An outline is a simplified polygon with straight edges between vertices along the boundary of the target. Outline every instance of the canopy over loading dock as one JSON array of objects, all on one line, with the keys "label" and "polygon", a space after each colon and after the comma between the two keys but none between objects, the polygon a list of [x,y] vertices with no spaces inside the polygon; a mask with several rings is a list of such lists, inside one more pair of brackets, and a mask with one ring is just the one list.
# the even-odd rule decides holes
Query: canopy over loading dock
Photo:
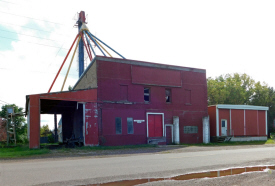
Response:
[{"label": "canopy over loading dock", "polygon": [[[77,138],[82,138],[85,145],[96,145],[99,143],[96,141],[92,141],[85,138],[85,134],[88,135],[89,128],[93,127],[97,127],[97,115],[93,115],[91,114],[96,111],[91,108],[94,107],[97,98],[97,93],[96,89],[91,89],[87,90],[82,90],[66,92],[50,93],[46,94],[28,95],[26,98],[26,109],[28,112],[28,128],[29,134],[28,134],[30,142],[29,145],[30,148],[40,148],[40,114],[62,114],[62,121],[64,124],[62,128],[63,140],[69,139],[73,134]],[[95,126],[86,126],[84,122],[88,120],[94,120]]]}]

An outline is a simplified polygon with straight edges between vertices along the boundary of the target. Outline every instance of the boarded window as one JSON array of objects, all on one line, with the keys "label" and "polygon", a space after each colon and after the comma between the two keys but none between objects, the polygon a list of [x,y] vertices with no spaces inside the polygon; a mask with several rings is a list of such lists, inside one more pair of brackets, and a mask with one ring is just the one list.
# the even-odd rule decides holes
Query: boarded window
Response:
[{"label": "boarded window", "polygon": [[120,85],[120,96],[121,100],[127,101],[128,99],[128,86],[126,85]]},{"label": "boarded window", "polygon": [[115,120],[116,134],[122,134],[122,127],[121,118],[120,117],[116,117]]},{"label": "boarded window", "polygon": [[150,100],[150,89],[148,88],[144,88],[144,100],[145,102],[149,102]]},{"label": "boarded window", "polygon": [[189,134],[198,133],[198,127],[196,126],[184,126],[184,132],[185,134]]},{"label": "boarded window", "polygon": [[127,118],[127,130],[128,134],[133,134],[134,133],[133,122],[133,118]]},{"label": "boarded window", "polygon": [[191,90],[185,90],[185,96],[184,94],[185,98],[185,103],[187,104],[191,104]]},{"label": "boarded window", "polygon": [[165,89],[165,95],[166,93],[165,97],[166,103],[170,103],[171,101],[171,90],[169,89]]}]

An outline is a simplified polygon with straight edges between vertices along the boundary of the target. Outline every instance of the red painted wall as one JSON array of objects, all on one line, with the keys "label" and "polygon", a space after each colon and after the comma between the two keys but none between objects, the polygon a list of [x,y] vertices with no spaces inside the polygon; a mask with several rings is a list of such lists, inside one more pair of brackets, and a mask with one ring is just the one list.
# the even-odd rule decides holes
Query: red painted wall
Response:
[{"label": "red painted wall", "polygon": [[181,75],[180,71],[175,70],[161,69],[146,67],[132,65],[132,70],[131,68],[132,76],[132,83],[137,84],[153,85],[172,86],[181,86],[182,84],[181,79]]},{"label": "red painted wall", "polygon": [[[105,109],[105,108],[101,110],[102,114],[101,119],[102,117],[102,130],[100,134],[100,145],[104,145],[108,146],[119,145],[142,144],[146,144],[147,142],[146,116],[144,110],[131,109],[122,109],[118,108],[114,109],[109,108]],[[133,123],[134,133],[132,134],[128,134],[127,131],[127,117],[130,117],[134,119],[132,120],[144,120],[144,122],[139,123],[135,122]],[[121,117],[122,127],[122,134],[116,134],[115,121],[116,116],[117,117]]]},{"label": "red painted wall", "polygon": [[233,131],[234,129],[234,135],[237,136],[244,136],[244,110],[240,110],[232,109],[231,111],[232,127]]},{"label": "red painted wall", "polygon": [[209,118],[210,128],[210,136],[216,136],[216,106],[209,106],[208,109]]},{"label": "red painted wall", "polygon": [[249,136],[257,136],[258,134],[258,121],[257,112],[259,111],[255,110],[246,110],[245,113],[245,123],[246,135]]},{"label": "red painted wall", "polygon": [[173,140],[172,142],[172,131],[173,133],[172,128],[171,126],[166,126],[166,143],[167,145],[172,144]]},{"label": "red painted wall", "polygon": [[[126,122],[126,118],[132,115],[134,110],[138,113],[140,118],[144,118],[146,122],[146,112],[153,112],[164,113],[164,124],[173,124],[173,116],[179,116],[180,128],[180,143],[197,143],[202,142],[202,117],[207,115],[207,98],[206,73],[195,72],[192,68],[188,71],[178,71],[180,74],[180,81],[178,79],[174,82],[169,81],[170,85],[178,85],[181,80],[182,84],[182,87],[159,86],[152,86],[142,78],[144,75],[142,71],[134,71],[135,83],[143,83],[146,85],[136,84],[132,84],[132,68],[139,68],[134,65],[125,63],[110,62],[102,60],[97,60],[98,96],[98,101],[103,102],[98,107],[102,109],[102,121],[99,132],[102,127],[102,134],[101,138],[106,141],[104,145],[142,144],[147,143],[147,132],[146,125],[139,125],[138,127],[141,132],[136,135],[129,135],[125,133],[126,129],[123,129],[122,135],[115,135],[114,127],[115,117],[122,117],[122,125]],[[120,86],[122,85],[128,87],[127,91],[128,93],[127,97],[130,104],[124,104],[122,101]],[[183,130],[184,126],[198,126],[198,134],[184,134]],[[165,103],[165,89],[167,88],[171,90],[172,98],[172,103]],[[150,88],[150,103],[144,103],[144,87]],[[191,91],[191,103],[186,103],[186,90]],[[154,68],[157,74],[163,72],[163,69]],[[107,109],[111,109],[111,111],[107,111]]]},{"label": "red painted wall", "polygon": [[266,120],[265,113],[267,111],[258,111],[259,121],[259,125],[260,123],[259,128],[259,135],[262,136],[266,136],[266,123],[265,125]]}]

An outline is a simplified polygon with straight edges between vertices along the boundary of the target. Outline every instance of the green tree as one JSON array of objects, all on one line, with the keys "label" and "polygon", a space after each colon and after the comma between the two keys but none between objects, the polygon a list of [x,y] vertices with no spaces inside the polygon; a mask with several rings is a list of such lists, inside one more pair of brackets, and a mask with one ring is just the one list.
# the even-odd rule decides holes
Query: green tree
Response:
[{"label": "green tree", "polygon": [[231,74],[227,74],[224,76],[220,75],[222,76],[217,77],[214,79],[210,77],[207,79],[208,93],[208,105],[223,104],[250,104],[251,99],[253,94],[254,94],[254,85],[255,81],[249,76],[246,74],[240,74],[236,73],[232,75]]},{"label": "green tree", "polygon": [[71,91],[73,90],[73,86],[69,85],[68,90]]},{"label": "green tree", "polygon": [[[26,143],[28,141],[27,136],[27,125],[26,125],[24,116],[17,116],[13,118],[13,120],[15,125],[16,133],[16,138],[17,142],[22,143]],[[6,104],[6,105],[1,106],[0,117],[5,118],[7,117],[7,107],[13,107],[14,109],[14,113],[21,113],[23,112],[23,108],[16,106],[18,105],[12,104]]]},{"label": "green tree", "polygon": [[275,117],[275,92],[273,87],[269,87],[266,83],[256,82],[249,76],[246,74],[240,74],[236,73],[232,75],[227,73],[225,76],[219,76],[214,79],[210,77],[207,79],[208,93],[208,105],[223,104],[232,104],[265,106],[269,107],[268,116],[269,132],[274,131],[273,125],[273,121]]},{"label": "green tree", "polygon": [[44,125],[40,128],[40,137],[45,137],[51,134],[51,130],[49,128],[48,124]]}]

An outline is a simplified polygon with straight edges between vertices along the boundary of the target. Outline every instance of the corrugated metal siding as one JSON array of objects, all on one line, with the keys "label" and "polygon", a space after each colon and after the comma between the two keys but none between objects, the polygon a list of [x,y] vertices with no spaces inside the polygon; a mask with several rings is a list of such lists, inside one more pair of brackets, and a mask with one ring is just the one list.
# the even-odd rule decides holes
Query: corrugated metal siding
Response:
[{"label": "corrugated metal siding", "polygon": [[234,129],[234,135],[237,136],[244,136],[244,110],[238,110],[232,109],[231,111],[232,127],[233,131]]},{"label": "corrugated metal siding", "polygon": [[258,129],[257,122],[258,124],[257,112],[259,111],[255,110],[247,110],[245,111],[245,115],[246,131],[246,135],[249,136],[257,136],[258,134]]},{"label": "corrugated metal siding", "polygon": [[265,115],[265,111],[258,111],[259,113],[258,112],[259,120],[259,135],[262,136],[266,136],[266,122],[265,124],[266,120]]}]

